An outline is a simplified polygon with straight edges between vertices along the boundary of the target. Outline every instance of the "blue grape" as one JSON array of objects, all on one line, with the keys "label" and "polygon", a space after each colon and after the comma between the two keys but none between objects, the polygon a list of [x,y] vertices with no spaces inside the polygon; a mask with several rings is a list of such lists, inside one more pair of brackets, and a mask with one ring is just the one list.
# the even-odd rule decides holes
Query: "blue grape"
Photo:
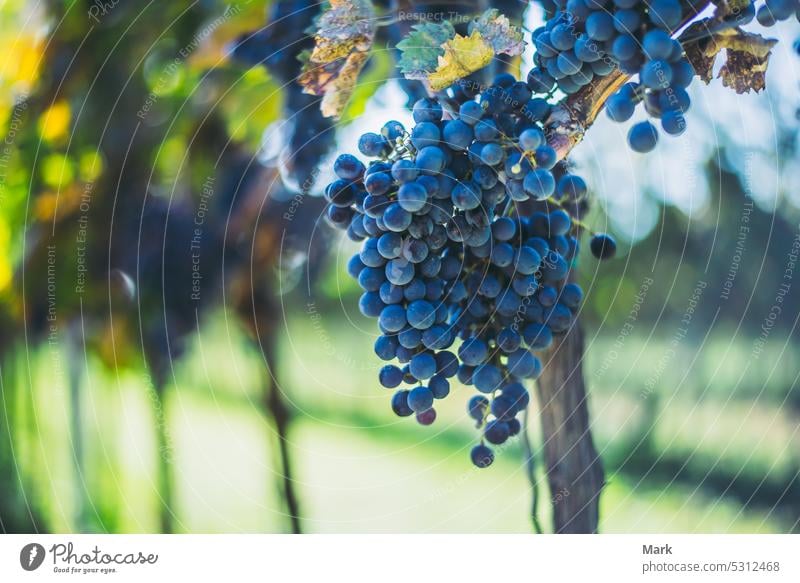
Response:
[{"label": "blue grape", "polygon": [[552,169],[555,165],[557,161],[557,153],[553,148],[547,145],[543,145],[536,149],[534,155],[537,165],[542,168],[548,169]]},{"label": "blue grape", "polygon": [[380,296],[377,292],[371,291],[373,292],[365,292],[361,297],[359,301],[359,308],[362,314],[368,317],[376,318],[379,317],[385,305]]},{"label": "blue grape", "polygon": [[387,388],[396,388],[403,382],[403,374],[400,368],[394,365],[386,365],[379,371],[379,381],[381,385]]},{"label": "blue grape", "polygon": [[480,104],[474,101],[467,101],[460,106],[459,113],[459,118],[464,122],[472,126],[476,124],[482,118],[484,113],[483,108]]},{"label": "blue grape", "polygon": [[401,232],[407,230],[412,220],[412,215],[398,203],[391,203],[386,209],[382,218],[387,229],[396,232]]},{"label": "blue grape", "polygon": [[336,160],[334,164],[334,171],[339,178],[345,180],[354,180],[361,177],[364,174],[365,170],[364,164],[354,156],[347,154],[341,154]]},{"label": "blue grape", "polygon": [[435,308],[430,302],[423,300],[417,300],[410,303],[408,307],[407,314],[408,323],[415,328],[420,329],[425,329],[429,328],[434,324],[435,318]]},{"label": "blue grape", "polygon": [[499,144],[493,143],[487,143],[481,148],[480,155],[481,161],[489,166],[495,166],[503,161],[504,153],[503,149]]},{"label": "blue grape", "polygon": [[473,374],[473,384],[478,390],[484,393],[490,393],[500,388],[503,381],[503,375],[499,368],[490,364],[484,364],[476,368]]},{"label": "blue grape", "polygon": [[363,155],[371,157],[377,157],[387,153],[390,147],[385,137],[375,133],[368,132],[359,137],[358,148]]},{"label": "blue grape", "polygon": [[504,422],[497,420],[493,420],[487,423],[484,433],[484,436],[490,443],[498,445],[504,443],[510,435],[508,425]]},{"label": "blue grape", "polygon": [[497,244],[492,250],[491,255],[491,262],[499,267],[505,267],[512,264],[514,257],[514,248],[508,243],[505,242]]},{"label": "blue grape", "polygon": [[562,288],[560,298],[562,303],[571,309],[577,309],[581,304],[583,297],[583,292],[579,285],[575,283],[568,283]]},{"label": "blue grape", "polygon": [[672,39],[667,33],[659,29],[655,29],[647,32],[643,38],[643,49],[648,58],[654,60],[665,60],[669,58],[672,50]]},{"label": "blue grape", "polygon": [[444,169],[445,163],[445,156],[443,151],[440,147],[431,145],[422,147],[417,154],[415,161],[417,167],[423,174],[434,175],[439,173]]},{"label": "blue grape", "polygon": [[499,241],[509,241],[516,235],[516,222],[510,218],[506,217],[501,217],[492,223],[491,228],[493,237]]},{"label": "blue grape", "polygon": [[409,405],[408,400],[410,393],[406,390],[400,390],[394,394],[391,402],[391,406],[395,414],[401,417],[411,416],[414,412]]},{"label": "blue grape", "polygon": [[645,153],[653,150],[657,144],[658,138],[658,134],[656,128],[649,122],[645,121],[633,125],[629,131],[628,136],[628,142],[632,150],[641,153]]},{"label": "blue grape", "polygon": [[483,363],[486,359],[488,355],[488,349],[485,342],[479,338],[473,337],[464,342],[459,349],[459,357],[464,363],[470,366],[477,366]]},{"label": "blue grape", "polygon": [[390,260],[386,265],[385,270],[385,275],[387,280],[396,285],[404,285],[408,283],[413,279],[415,272],[414,265],[410,262],[402,258]]},{"label": "blue grape", "polygon": [[454,205],[461,210],[468,210],[479,207],[481,201],[480,188],[476,185],[471,183],[458,183],[453,189],[451,197]]},{"label": "blue grape", "polygon": [[587,194],[588,190],[586,183],[580,176],[572,174],[564,174],[559,180],[557,184],[556,191],[558,198],[568,198],[572,200],[579,200]]},{"label": "blue grape", "polygon": [[474,465],[479,468],[485,468],[490,466],[494,460],[494,455],[491,449],[484,445],[481,444],[474,446],[470,453],[471,460]]},{"label": "blue grape", "polygon": [[422,380],[432,378],[436,373],[436,362],[434,356],[428,352],[423,352],[412,357],[409,365],[411,374],[416,378]]},{"label": "blue grape", "polygon": [[397,121],[393,120],[385,123],[380,133],[390,141],[394,142],[405,134],[405,129],[403,125]]},{"label": "blue grape", "polygon": [[[415,212],[421,210],[425,205],[427,201],[427,193],[423,186],[416,182],[408,182],[401,185],[397,194],[397,204],[403,209],[409,212]],[[390,213],[388,207],[386,214]],[[391,229],[394,230],[406,230],[404,229]]]},{"label": "blue grape", "polygon": [[661,60],[649,60],[642,68],[640,72],[640,79],[645,86],[651,89],[662,89],[668,87],[672,80],[672,68],[668,62]]},{"label": "blue grape", "polygon": [[437,416],[436,412],[434,408],[430,408],[422,412],[416,413],[415,417],[417,421],[420,425],[427,426],[433,424]]},{"label": "blue grape", "polygon": [[421,342],[421,333],[419,330],[412,328],[406,328],[398,333],[397,337],[400,345],[408,349],[414,349],[420,346]]},{"label": "blue grape", "polygon": [[674,30],[681,23],[682,11],[681,6],[678,0],[653,0],[650,4],[648,14],[651,22],[657,26],[662,27],[668,30]]},{"label": "blue grape", "polygon": [[482,119],[475,125],[474,130],[475,139],[481,142],[489,142],[495,139],[498,135],[497,126],[493,120]]},{"label": "blue grape", "polygon": [[682,112],[678,110],[673,111],[668,111],[663,114],[661,120],[662,127],[667,134],[674,135],[681,135],[686,130],[686,122]]},{"label": "blue grape", "polygon": [[419,171],[411,160],[402,159],[395,161],[391,169],[392,177],[399,182],[410,182],[416,179],[419,173]]},{"label": "blue grape", "polygon": [[402,249],[402,237],[399,233],[391,232],[386,232],[377,239],[377,250],[384,259],[393,259],[400,256]]},{"label": "blue grape", "polygon": [[601,233],[593,236],[590,242],[590,250],[595,257],[599,259],[608,259],[613,258],[616,253],[617,245],[613,237],[607,234]]},{"label": "blue grape", "polygon": [[435,399],[440,400],[446,398],[450,392],[450,384],[446,378],[442,375],[436,374],[429,381],[429,387]]},{"label": "blue grape", "polygon": [[553,88],[555,81],[547,72],[537,68],[533,68],[529,73],[527,77],[527,86],[535,93],[548,93]]},{"label": "blue grape", "polygon": [[552,236],[566,235],[569,231],[571,227],[571,221],[569,215],[561,208],[550,213],[549,220],[551,237]]},{"label": "blue grape", "polygon": [[374,346],[374,351],[381,360],[387,361],[395,358],[398,346],[398,343],[395,337],[382,335],[376,339]]},{"label": "blue grape", "polygon": [[[552,341],[552,333],[568,329],[573,319],[571,309],[577,309],[574,291],[565,281],[578,247],[569,216],[561,210],[516,218],[506,215],[519,209],[512,202],[547,198],[557,191],[561,200],[579,200],[588,190],[583,180],[556,167],[558,156],[545,140],[543,121],[550,116],[550,97],[531,97],[536,92],[551,90],[558,75],[558,87],[568,93],[593,80],[597,68],[574,52],[578,38],[594,64],[608,47],[589,38],[581,28],[567,32],[568,19],[562,16],[557,23],[560,27],[551,65],[536,56],[537,68],[523,83],[504,73],[483,91],[459,87],[447,92],[463,102],[455,119],[444,121],[441,101],[429,97],[415,103],[413,114],[416,124],[408,133],[398,122],[388,122],[379,133],[363,134],[359,140],[359,152],[374,159],[367,167],[352,155],[340,156],[334,166],[338,178],[325,189],[328,222],[364,244],[346,268],[364,290],[358,305],[364,316],[376,318],[381,333],[375,342],[375,354],[388,364],[378,372],[379,384],[396,390],[403,382],[415,387],[394,392],[391,409],[400,416],[416,415],[417,422],[427,426],[437,418],[432,401],[449,396],[452,376],[492,397],[471,400],[470,413],[488,442],[500,443],[521,429],[515,417],[526,406],[515,399],[510,379],[538,377],[542,364],[528,349],[541,349]],[[652,97],[665,112],[679,109],[688,99],[679,85]],[[542,285],[562,294],[542,305]],[[668,64],[681,63],[682,53],[671,46]],[[555,75],[548,73],[560,56],[564,70]],[[570,0],[572,4],[590,13],[583,0]],[[538,47],[543,39],[541,29],[534,34]],[[459,340],[457,355],[447,350]],[[635,93],[625,89],[623,94],[631,99]]]},{"label": "blue grape", "polygon": [[379,317],[379,323],[384,329],[390,332],[398,332],[404,328],[407,322],[405,309],[401,306],[397,305],[387,305],[382,311]]},{"label": "blue grape", "polygon": [[441,104],[436,100],[428,98],[424,98],[417,101],[413,107],[413,117],[416,122],[441,122],[443,111]]},{"label": "blue grape", "polygon": [[522,335],[525,342],[531,350],[544,350],[550,347],[553,341],[553,334],[549,327],[543,324],[535,323],[530,323],[525,326]]},{"label": "blue grape", "polygon": [[419,150],[427,146],[433,146],[437,145],[441,137],[440,131],[437,125],[431,122],[421,122],[412,129],[411,136],[411,142],[416,149]]},{"label": "blue grape", "polygon": [[628,120],[633,116],[635,108],[635,104],[629,96],[620,93],[616,93],[610,97],[606,103],[606,112],[609,118],[617,122],[623,122]]},{"label": "blue grape", "polygon": [[606,12],[597,11],[591,13],[586,20],[586,31],[589,37],[598,41],[605,41],[611,39],[614,35],[615,31],[614,26],[614,19]]},{"label": "blue grape", "polygon": [[523,182],[525,190],[536,200],[543,200],[552,195],[555,190],[555,181],[551,173],[546,168],[537,168],[527,174]]},{"label": "blue grape", "polygon": [[542,132],[536,128],[529,128],[522,132],[519,139],[521,147],[527,151],[533,151],[540,147],[544,141],[544,137]]},{"label": "blue grape", "polygon": [[347,270],[349,275],[353,278],[357,279],[360,273],[365,267],[358,254],[356,254],[348,261]]},{"label": "blue grape", "polygon": [[428,387],[422,386],[417,386],[408,393],[407,400],[408,406],[414,413],[420,413],[429,410],[433,405],[434,397],[432,392]]},{"label": "blue grape", "polygon": [[[472,126],[465,119],[457,119],[446,122],[443,128],[443,141],[451,148],[455,150],[466,150],[472,142],[474,138],[474,134]],[[480,109],[480,105],[474,102],[466,102],[473,103],[476,107]]]}]

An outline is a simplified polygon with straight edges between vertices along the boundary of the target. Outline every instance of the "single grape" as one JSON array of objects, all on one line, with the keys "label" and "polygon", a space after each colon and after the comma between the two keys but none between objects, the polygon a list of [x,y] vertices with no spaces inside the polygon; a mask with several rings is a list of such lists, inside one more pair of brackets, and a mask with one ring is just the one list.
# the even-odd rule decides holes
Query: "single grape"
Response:
[{"label": "single grape", "polygon": [[474,446],[470,453],[471,460],[474,465],[479,468],[485,468],[491,465],[494,460],[494,455],[491,449],[483,444]]},{"label": "single grape", "polygon": [[612,236],[604,233],[600,233],[593,236],[590,242],[590,249],[594,257],[598,259],[609,259],[614,257],[617,247],[616,242]]},{"label": "single grape", "polygon": [[422,386],[417,386],[408,393],[407,400],[408,406],[413,412],[418,413],[426,411],[432,407],[434,399],[432,391],[428,387]]},{"label": "single grape", "polygon": [[436,416],[436,412],[434,408],[431,408],[425,411],[416,413],[416,419],[419,424],[424,426],[428,426],[434,423]]},{"label": "single grape", "polygon": [[652,151],[656,146],[658,139],[658,134],[656,128],[649,122],[645,121],[636,124],[631,127],[628,134],[628,142],[632,150],[641,153],[646,153]]},{"label": "single grape", "polygon": [[397,415],[401,417],[406,417],[411,415],[415,412],[411,408],[408,403],[409,391],[404,389],[396,392],[393,396],[391,403],[392,410]]}]

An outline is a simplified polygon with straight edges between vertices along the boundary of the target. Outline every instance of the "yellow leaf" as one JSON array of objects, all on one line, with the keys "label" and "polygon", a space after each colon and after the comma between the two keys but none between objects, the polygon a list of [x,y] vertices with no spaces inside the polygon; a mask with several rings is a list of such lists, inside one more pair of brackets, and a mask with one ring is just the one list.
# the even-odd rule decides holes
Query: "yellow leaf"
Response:
[{"label": "yellow leaf", "polygon": [[491,45],[485,41],[478,30],[474,30],[468,38],[458,34],[454,38],[441,45],[445,52],[443,56],[439,57],[437,70],[433,72],[427,77],[432,89],[443,90],[453,83],[482,68],[490,63],[494,55],[494,51]]},{"label": "yellow leaf", "polygon": [[349,54],[344,65],[325,92],[321,105],[321,111],[324,117],[339,117],[347,104],[356,86],[359,74],[367,60],[368,53],[360,52]]},{"label": "yellow leaf", "polygon": [[49,142],[59,140],[67,136],[69,129],[71,118],[71,109],[68,103],[62,100],[54,104],[43,113],[39,119],[38,124],[39,133],[42,139]]},{"label": "yellow leaf", "polygon": [[0,216],[0,293],[5,292],[11,282],[12,274],[12,255],[10,246],[11,236],[11,231],[4,217]]},{"label": "yellow leaf", "polygon": [[359,75],[367,59],[372,46],[375,32],[374,8],[368,0],[331,0],[329,8],[319,18],[314,49],[308,54],[298,81],[306,93],[323,97],[321,111],[325,117],[339,117],[353,92]]}]

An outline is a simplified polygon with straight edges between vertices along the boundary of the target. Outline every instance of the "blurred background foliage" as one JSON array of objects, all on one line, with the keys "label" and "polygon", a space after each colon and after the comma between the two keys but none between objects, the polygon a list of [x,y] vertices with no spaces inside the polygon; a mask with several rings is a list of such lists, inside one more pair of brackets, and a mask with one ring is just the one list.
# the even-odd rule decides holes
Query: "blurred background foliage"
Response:
[{"label": "blurred background foliage", "polygon": [[[473,438],[461,398],[445,403],[435,429],[394,419],[376,382],[372,326],[357,312],[357,288],[343,268],[355,244],[334,237],[321,219],[320,188],[329,172],[326,152],[294,147],[295,159],[286,160],[287,134],[306,127],[335,138],[336,149],[354,151],[356,136],[392,117],[404,122],[408,88],[396,80],[390,51],[376,51],[345,114],[334,129],[315,117],[315,103],[280,75],[231,57],[231,47],[265,24],[266,1],[119,2],[5,0],[0,7],[0,123],[6,136],[0,147],[0,367],[0,527],[7,532],[287,532],[529,532],[530,491],[517,444],[504,450],[491,470],[474,471],[466,460]],[[688,134],[644,158],[629,154],[620,128],[601,118],[572,157],[597,196],[587,224],[617,234],[625,253],[603,266],[582,256],[580,278],[589,296],[582,315],[587,331],[587,371],[595,436],[609,476],[600,514],[603,532],[797,532],[800,515],[799,286],[791,271],[800,215],[797,115],[800,59],[791,51],[797,23],[786,28],[772,60],[765,94],[737,96],[718,86],[694,86]],[[536,27],[543,9],[535,4],[515,6],[529,30]],[[200,217],[201,270],[190,253]],[[776,318],[771,320],[783,282],[789,283]],[[547,518],[548,494],[538,506]],[[530,434],[539,435],[534,414]],[[299,507],[302,521],[288,517]]]}]

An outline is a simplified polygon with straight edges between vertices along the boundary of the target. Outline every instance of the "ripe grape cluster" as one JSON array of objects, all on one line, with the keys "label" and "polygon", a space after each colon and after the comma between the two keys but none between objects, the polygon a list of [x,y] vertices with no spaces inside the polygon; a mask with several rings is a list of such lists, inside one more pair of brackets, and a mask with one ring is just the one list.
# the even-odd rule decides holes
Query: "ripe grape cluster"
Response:
[{"label": "ripe grape cluster", "polygon": [[[338,179],[327,186],[328,220],[355,241],[363,241],[361,251],[349,261],[348,272],[364,290],[358,305],[363,315],[377,319],[380,332],[373,349],[387,363],[378,374],[381,386],[396,390],[390,403],[397,416],[414,416],[421,425],[430,425],[436,418],[435,402],[449,395],[453,376],[479,391],[468,403],[468,412],[482,432],[481,443],[472,448],[471,459],[478,468],[490,465],[495,457],[489,445],[498,445],[520,432],[519,416],[531,399],[522,382],[539,376],[543,365],[534,353],[550,347],[554,335],[568,331],[584,296],[579,286],[566,280],[578,250],[577,227],[557,201],[582,199],[586,194],[586,183],[557,164],[557,154],[546,142],[541,125],[543,100],[533,100],[527,85],[503,74],[476,99],[465,100],[456,111],[444,112],[439,100],[421,99],[413,106],[414,127],[408,132],[399,122],[389,121],[379,133],[364,133],[357,147],[365,157],[376,158],[367,166],[350,153],[339,156],[333,166]],[[520,217],[514,204],[530,200],[551,202],[557,207]],[[605,256],[614,255],[612,238],[596,247]]]},{"label": "ripe grape cluster", "polygon": [[[627,83],[608,99],[605,110],[613,121],[624,122],[632,118],[637,104],[642,103],[650,117],[659,119],[662,130],[671,135],[680,135],[687,128],[684,114],[691,104],[687,89],[696,73],[685,56],[682,44],[669,35],[682,23],[683,13],[679,0],[557,0],[559,11],[543,26],[532,33],[537,52],[534,58],[537,66],[529,73],[528,84],[536,92],[549,92],[556,86],[567,94],[574,93],[597,77],[605,76],[617,68],[627,75],[638,75],[638,82]],[[629,130],[628,143],[635,152],[649,152],[657,145],[659,132],[649,120],[634,125]]]}]

